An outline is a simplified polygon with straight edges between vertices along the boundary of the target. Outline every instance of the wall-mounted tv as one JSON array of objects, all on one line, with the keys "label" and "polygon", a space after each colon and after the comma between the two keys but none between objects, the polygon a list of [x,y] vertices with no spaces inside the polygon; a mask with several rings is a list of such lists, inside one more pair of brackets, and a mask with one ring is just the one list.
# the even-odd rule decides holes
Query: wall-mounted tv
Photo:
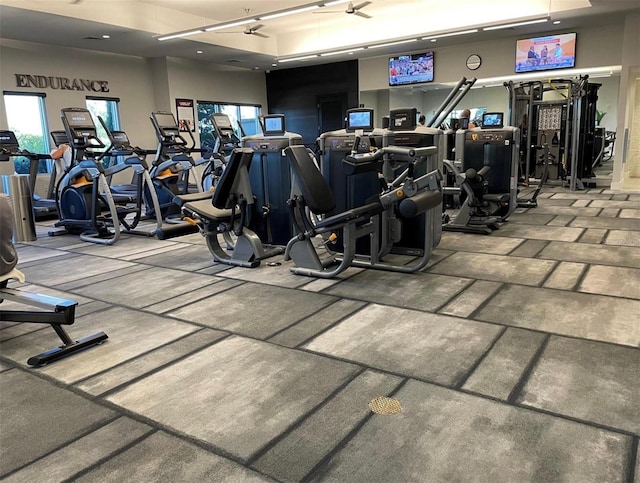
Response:
[{"label": "wall-mounted tv", "polygon": [[389,86],[398,86],[407,85],[430,82],[434,80],[434,52],[426,52],[419,54],[403,55],[389,58]]},{"label": "wall-mounted tv", "polygon": [[549,70],[554,69],[574,68],[575,64],[576,44],[576,33],[567,33],[565,34],[557,34],[518,40],[516,44],[516,48],[515,73]]}]

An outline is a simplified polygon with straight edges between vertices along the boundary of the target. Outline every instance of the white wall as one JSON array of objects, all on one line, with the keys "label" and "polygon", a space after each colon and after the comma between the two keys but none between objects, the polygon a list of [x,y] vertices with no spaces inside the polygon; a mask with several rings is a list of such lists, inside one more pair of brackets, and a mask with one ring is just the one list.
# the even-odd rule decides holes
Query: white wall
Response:
[{"label": "white wall", "polygon": [[[0,72],[0,86],[3,91],[46,93],[45,103],[49,130],[61,129],[60,110],[65,107],[84,107],[87,95],[120,98],[119,106],[121,126],[128,134],[133,144],[148,148],[155,148],[157,141],[149,118],[151,111],[168,109],[175,113],[175,97],[183,98],[260,104],[266,108],[266,85],[263,73],[222,67],[178,59],[146,59],[137,57],[0,39],[0,57],[2,61]],[[82,91],[17,87],[15,74],[23,74],[104,80],[108,82],[110,92],[102,93]],[[8,129],[4,103],[0,99],[0,129]],[[8,174],[14,171],[10,163],[0,163],[0,173]],[[38,181],[38,193],[42,192],[43,179]]]}]

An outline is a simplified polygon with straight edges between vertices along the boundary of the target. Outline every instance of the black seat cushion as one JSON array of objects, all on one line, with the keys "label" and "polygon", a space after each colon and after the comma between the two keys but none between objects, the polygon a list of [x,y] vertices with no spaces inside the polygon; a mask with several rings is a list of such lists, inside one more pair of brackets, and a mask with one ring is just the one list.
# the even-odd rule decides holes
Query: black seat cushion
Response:
[{"label": "black seat cushion", "polygon": [[216,187],[212,200],[213,206],[220,209],[227,209],[231,208],[237,203],[237,199],[231,196],[234,183],[240,169],[244,168],[248,170],[253,156],[253,150],[249,148],[236,148],[233,151]]}]

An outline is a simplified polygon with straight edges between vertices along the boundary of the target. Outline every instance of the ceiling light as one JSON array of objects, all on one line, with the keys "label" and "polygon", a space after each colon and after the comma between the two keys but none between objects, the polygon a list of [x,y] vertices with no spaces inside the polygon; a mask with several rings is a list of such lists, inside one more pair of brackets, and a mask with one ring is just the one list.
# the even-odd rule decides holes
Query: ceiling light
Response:
[{"label": "ceiling light", "polygon": [[198,29],[196,30],[188,31],[171,34],[159,37],[158,38],[159,41],[163,41],[178,38],[184,37],[197,34],[204,32],[204,30],[202,29]]},{"label": "ceiling light", "polygon": [[403,40],[399,41],[380,44],[368,46],[369,49],[379,48],[397,45],[414,42],[418,40],[414,38],[414,39]]},{"label": "ceiling light", "polygon": [[294,14],[300,13],[316,9],[321,6],[316,4],[306,7],[283,11],[265,15],[262,15],[257,18],[260,20],[267,20],[289,15]]},{"label": "ceiling light", "polygon": [[228,23],[220,24],[213,26],[203,29],[208,32],[233,27],[239,26],[251,23],[257,21],[257,18],[249,18],[251,19],[246,19]]},{"label": "ceiling light", "polygon": [[429,36],[423,37],[422,40],[426,40],[435,39],[453,36],[469,34],[478,32],[478,29],[471,29],[469,30],[461,31],[448,33],[440,34]]},{"label": "ceiling light", "polygon": [[351,0],[335,0],[333,1],[326,2],[322,5],[325,7],[329,7],[349,2]]},{"label": "ceiling light", "polygon": [[561,23],[561,22],[560,20],[556,20],[552,22],[554,23],[552,24],[557,25]]},{"label": "ceiling light", "polygon": [[111,36],[107,34],[103,34],[105,35],[102,35],[102,39],[110,39],[111,37]]},{"label": "ceiling light", "polygon": [[483,28],[484,31],[489,31],[508,28],[517,27],[527,25],[540,23],[544,23],[548,21],[548,18],[544,17],[546,18],[536,19],[532,20],[500,25],[492,26]]},{"label": "ceiling light", "polygon": [[431,39],[430,42],[435,42],[438,40],[436,39]]},{"label": "ceiling light", "polygon": [[196,54],[203,54],[203,51],[202,50],[198,50],[197,49]]},{"label": "ceiling light", "polygon": [[318,54],[312,54],[314,55],[309,55],[284,59],[279,59],[278,62],[281,63],[295,61],[300,61],[318,57]]},{"label": "ceiling light", "polygon": [[356,51],[359,51],[364,50],[364,47],[360,47],[358,48],[346,49],[344,50],[331,52],[321,53],[320,55],[321,57],[328,56],[343,54],[349,53],[350,54]]}]

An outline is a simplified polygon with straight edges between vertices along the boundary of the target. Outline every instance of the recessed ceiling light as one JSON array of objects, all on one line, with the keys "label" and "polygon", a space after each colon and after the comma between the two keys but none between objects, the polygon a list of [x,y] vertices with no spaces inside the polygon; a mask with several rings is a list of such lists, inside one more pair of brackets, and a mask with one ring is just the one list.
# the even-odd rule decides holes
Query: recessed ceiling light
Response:
[{"label": "recessed ceiling light", "polygon": [[437,42],[437,39],[431,39],[430,42]]},{"label": "recessed ceiling light", "polygon": [[203,51],[202,50],[198,50],[197,49],[196,54],[203,54]]},{"label": "recessed ceiling light", "polygon": [[560,20],[556,20],[552,22],[554,23],[552,24],[557,25],[561,23],[561,22]]},{"label": "recessed ceiling light", "polygon": [[109,39],[111,38],[110,35],[106,34],[104,34],[103,36],[102,34],[102,39]]},{"label": "recessed ceiling light", "polygon": [[271,67],[275,67],[279,64],[275,63],[270,64],[273,66]]}]

